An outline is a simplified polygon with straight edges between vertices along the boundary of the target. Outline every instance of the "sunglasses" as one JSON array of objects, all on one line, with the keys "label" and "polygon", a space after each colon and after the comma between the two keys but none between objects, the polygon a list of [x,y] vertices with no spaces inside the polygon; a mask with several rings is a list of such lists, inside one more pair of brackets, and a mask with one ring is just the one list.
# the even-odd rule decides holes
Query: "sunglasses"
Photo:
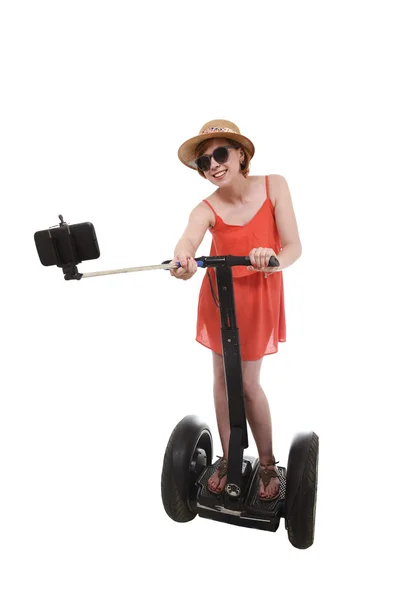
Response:
[{"label": "sunglasses", "polygon": [[208,171],[211,166],[211,158],[213,157],[216,162],[220,164],[226,163],[228,159],[228,149],[235,147],[233,146],[230,145],[226,146],[217,147],[210,155],[206,154],[202,155],[195,160],[195,164],[200,171]]}]

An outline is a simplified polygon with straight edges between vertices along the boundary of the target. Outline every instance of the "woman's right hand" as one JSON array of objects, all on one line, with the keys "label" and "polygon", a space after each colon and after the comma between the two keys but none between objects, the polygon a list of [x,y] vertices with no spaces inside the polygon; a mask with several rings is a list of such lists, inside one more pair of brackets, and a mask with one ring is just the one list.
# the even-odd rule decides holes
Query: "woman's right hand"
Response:
[{"label": "woman's right hand", "polygon": [[170,275],[174,277],[179,279],[186,280],[190,279],[194,275],[197,270],[197,264],[194,258],[187,253],[183,253],[175,256],[171,263],[175,263],[180,262],[181,266],[177,268],[170,270]]}]

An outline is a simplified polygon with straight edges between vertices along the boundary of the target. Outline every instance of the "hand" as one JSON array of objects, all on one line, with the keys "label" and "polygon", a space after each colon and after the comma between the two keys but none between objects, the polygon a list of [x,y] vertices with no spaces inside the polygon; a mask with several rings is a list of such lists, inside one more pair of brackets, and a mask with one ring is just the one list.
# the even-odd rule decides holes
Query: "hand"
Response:
[{"label": "hand", "polygon": [[265,278],[276,271],[279,267],[269,267],[267,266],[272,255],[273,256],[278,257],[272,248],[264,248],[260,247],[258,248],[254,248],[250,251],[249,256],[252,266],[247,267],[248,270],[253,270],[260,271],[265,273]]},{"label": "hand", "polygon": [[174,258],[170,264],[180,262],[181,266],[177,268],[170,270],[170,275],[176,278],[184,280],[188,280],[194,275],[198,268],[197,263],[193,257],[186,253],[174,256]]}]

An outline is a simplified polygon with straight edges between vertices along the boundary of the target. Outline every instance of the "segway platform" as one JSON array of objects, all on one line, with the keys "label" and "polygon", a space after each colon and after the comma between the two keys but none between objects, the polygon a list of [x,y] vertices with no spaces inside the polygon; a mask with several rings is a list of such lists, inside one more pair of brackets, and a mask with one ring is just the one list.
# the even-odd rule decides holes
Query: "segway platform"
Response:
[{"label": "segway platform", "polygon": [[199,516],[231,524],[270,531],[274,532],[278,529],[280,520],[282,516],[285,497],[286,483],[286,468],[277,466],[280,483],[280,489],[278,498],[271,500],[263,500],[259,498],[259,459],[244,455],[242,465],[242,479],[243,485],[242,500],[237,502],[236,510],[225,508],[224,496],[227,492],[223,491],[219,494],[212,493],[208,488],[208,480],[217,469],[222,459],[220,459],[203,471],[197,482],[198,489],[197,500],[197,512]]}]

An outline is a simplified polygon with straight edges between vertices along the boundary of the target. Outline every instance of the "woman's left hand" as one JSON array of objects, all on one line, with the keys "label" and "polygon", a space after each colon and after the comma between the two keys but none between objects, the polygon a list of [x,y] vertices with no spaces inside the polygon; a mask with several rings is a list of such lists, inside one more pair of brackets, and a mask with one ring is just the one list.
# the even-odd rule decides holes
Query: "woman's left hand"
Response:
[{"label": "woman's left hand", "polygon": [[278,257],[272,248],[264,248],[261,247],[257,248],[253,248],[248,255],[251,261],[252,266],[247,267],[248,270],[254,270],[264,272],[266,277],[271,274],[278,270],[278,267],[269,267],[267,266],[272,255],[273,256]]}]

